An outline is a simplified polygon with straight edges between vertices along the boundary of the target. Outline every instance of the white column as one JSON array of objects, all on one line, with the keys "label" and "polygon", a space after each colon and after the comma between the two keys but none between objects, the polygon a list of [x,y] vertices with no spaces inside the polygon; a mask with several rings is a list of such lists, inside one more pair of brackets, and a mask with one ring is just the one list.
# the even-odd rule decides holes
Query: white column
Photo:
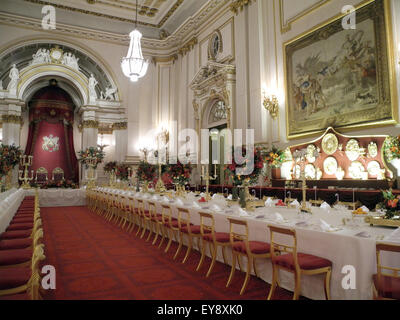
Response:
[{"label": "white column", "polygon": [[124,162],[126,158],[127,153],[128,133],[127,126],[127,122],[120,122],[118,123],[114,123],[113,128],[113,133],[115,140],[115,161],[120,162]]}]

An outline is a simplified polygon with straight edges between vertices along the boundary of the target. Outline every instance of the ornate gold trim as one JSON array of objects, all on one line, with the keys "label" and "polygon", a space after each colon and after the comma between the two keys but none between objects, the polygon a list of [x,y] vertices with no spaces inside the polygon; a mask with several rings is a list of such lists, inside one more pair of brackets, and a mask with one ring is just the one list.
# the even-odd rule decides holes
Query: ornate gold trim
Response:
[{"label": "ornate gold trim", "polygon": [[185,45],[178,49],[178,53],[183,56],[194,48],[195,45],[198,44],[198,40],[197,37],[193,37],[192,39],[185,43]]},{"label": "ornate gold trim", "polygon": [[23,120],[22,116],[14,115],[2,115],[2,122],[5,123],[9,123],[18,124],[22,125],[23,124]]},{"label": "ornate gold trim", "polygon": [[[93,12],[93,11],[76,8],[69,6],[59,4],[47,1],[37,0],[24,0],[24,1],[36,4],[45,5],[50,5],[60,9],[66,10],[74,12],[77,12],[89,15],[93,15],[99,17],[106,18],[123,22],[133,23],[137,22],[135,20],[119,17],[114,16],[102,13]],[[161,20],[158,24],[154,24],[138,21],[137,23],[140,25],[157,28],[161,28],[165,23],[172,15],[181,5],[185,0],[177,0],[175,3]]]},{"label": "ornate gold trim", "polygon": [[113,134],[113,125],[110,123],[99,123],[98,132],[100,134]]},{"label": "ornate gold trim", "polygon": [[128,123],[126,122],[117,122],[119,123],[114,123],[112,126],[112,130],[127,130]]},{"label": "ornate gold trim", "polygon": [[99,127],[99,121],[95,120],[85,120],[83,121],[82,122],[81,127],[84,128],[91,128],[98,129]]},{"label": "ornate gold trim", "polygon": [[291,25],[295,22],[299,20],[312,13],[324,5],[331,1],[332,0],[321,0],[310,7],[302,11],[293,17],[288,19],[286,24],[285,25],[284,17],[283,0],[279,0],[279,4],[280,12],[279,11],[280,18],[280,22],[281,32],[282,34],[287,32],[291,30]]},{"label": "ornate gold trim", "polygon": [[244,7],[252,4],[252,1],[256,2],[255,1],[257,0],[233,0],[233,4],[232,2],[230,6],[231,11],[235,13],[236,15],[239,13],[239,9],[241,11],[243,11]]}]

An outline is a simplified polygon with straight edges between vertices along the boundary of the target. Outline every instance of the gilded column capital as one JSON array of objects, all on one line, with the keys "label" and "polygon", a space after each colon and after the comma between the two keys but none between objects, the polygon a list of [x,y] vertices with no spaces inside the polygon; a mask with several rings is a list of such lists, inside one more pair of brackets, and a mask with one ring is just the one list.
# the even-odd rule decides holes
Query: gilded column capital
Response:
[{"label": "gilded column capital", "polygon": [[252,2],[253,1],[255,2],[256,0],[233,0],[230,6],[232,13],[233,11],[236,15],[239,13],[239,9],[242,12],[244,7],[251,4]]},{"label": "gilded column capital", "polygon": [[11,123],[18,124],[22,125],[23,121],[22,116],[14,115],[2,115],[2,122],[5,123]]},{"label": "gilded column capital", "polygon": [[82,128],[91,128],[98,129],[99,127],[99,121],[93,120],[86,120],[82,121]]},{"label": "gilded column capital", "polygon": [[127,130],[128,123],[126,122],[117,122],[119,123],[114,123],[112,127],[113,130]]}]

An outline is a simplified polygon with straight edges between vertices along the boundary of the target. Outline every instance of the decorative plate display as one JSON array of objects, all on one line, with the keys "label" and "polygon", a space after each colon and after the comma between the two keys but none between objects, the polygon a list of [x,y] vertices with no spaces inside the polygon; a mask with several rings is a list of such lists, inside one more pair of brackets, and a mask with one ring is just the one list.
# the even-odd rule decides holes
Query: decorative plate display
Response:
[{"label": "decorative plate display", "polygon": [[358,141],[355,139],[350,139],[347,144],[346,147],[346,152],[345,150],[346,155],[350,161],[354,161],[357,160],[360,155],[360,149]]},{"label": "decorative plate display", "polygon": [[323,174],[320,168],[318,168],[316,169],[317,173],[317,180],[320,180],[321,179]]},{"label": "decorative plate display", "polygon": [[301,169],[300,165],[296,165],[293,170],[293,175],[295,179],[299,180],[301,176]]},{"label": "decorative plate display", "polygon": [[324,172],[328,175],[335,175],[337,170],[338,166],[337,160],[333,157],[330,157],[326,158],[323,164]]},{"label": "decorative plate display", "polygon": [[378,176],[381,172],[381,170],[380,165],[378,161],[371,161],[368,163],[367,170],[369,174],[369,175],[374,176]]},{"label": "decorative plate display", "polygon": [[340,167],[339,167],[336,172],[336,177],[338,180],[342,180],[345,174],[344,170]]},{"label": "decorative plate display", "polygon": [[314,179],[312,180],[316,179],[316,171],[314,165],[310,164],[307,164],[305,167],[305,175],[306,179]]},{"label": "decorative plate display", "polygon": [[317,149],[315,145],[312,144],[307,146],[307,153],[306,158],[309,163],[314,163],[316,159],[315,156],[316,151]]},{"label": "decorative plate display", "polygon": [[375,158],[378,154],[378,148],[376,143],[374,142],[370,142],[370,144],[368,146],[368,157],[373,158]]},{"label": "decorative plate display", "polygon": [[335,153],[338,148],[338,141],[337,137],[333,134],[331,133],[327,133],[322,140],[322,148],[325,153],[329,155],[331,155]]},{"label": "decorative plate display", "polygon": [[353,179],[363,179],[364,175],[365,169],[361,162],[357,161],[353,161],[348,169],[350,177]]}]

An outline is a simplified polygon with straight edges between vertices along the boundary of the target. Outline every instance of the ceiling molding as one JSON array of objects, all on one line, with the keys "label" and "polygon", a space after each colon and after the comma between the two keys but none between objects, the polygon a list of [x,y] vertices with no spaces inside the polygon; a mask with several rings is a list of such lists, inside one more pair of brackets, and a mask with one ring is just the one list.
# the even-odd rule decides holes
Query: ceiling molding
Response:
[{"label": "ceiling molding", "polygon": [[[167,55],[176,54],[181,44],[189,40],[197,35],[197,31],[211,19],[215,15],[230,10],[230,0],[209,0],[195,15],[187,19],[174,33],[163,40],[146,38],[142,38],[142,47],[145,54],[154,55]],[[57,30],[51,30],[51,35],[59,34],[76,38],[77,37],[128,46],[130,41],[129,35],[96,30],[94,29],[75,26],[67,24],[57,23]],[[2,12],[0,12],[0,24],[4,24],[18,27],[27,28],[48,33],[50,32],[42,29],[41,19],[33,18]]]},{"label": "ceiling molding", "polygon": [[[24,0],[24,1],[36,4],[45,5],[50,5],[56,7],[56,8],[95,16],[119,21],[123,22],[132,23],[132,24],[136,22],[136,20],[111,15],[94,11],[87,10],[66,5],[64,5],[48,1],[38,0]],[[185,0],[177,0],[175,3],[161,19],[159,23],[157,24],[148,23],[138,20],[137,23],[139,25],[156,28],[161,28],[166,22],[181,5]],[[141,8],[138,14],[143,15],[147,15],[151,18],[155,14],[154,8],[150,8],[141,6]],[[129,8],[124,7],[126,11]],[[148,12],[153,15],[148,15]],[[106,4],[110,5],[109,3]]]}]

